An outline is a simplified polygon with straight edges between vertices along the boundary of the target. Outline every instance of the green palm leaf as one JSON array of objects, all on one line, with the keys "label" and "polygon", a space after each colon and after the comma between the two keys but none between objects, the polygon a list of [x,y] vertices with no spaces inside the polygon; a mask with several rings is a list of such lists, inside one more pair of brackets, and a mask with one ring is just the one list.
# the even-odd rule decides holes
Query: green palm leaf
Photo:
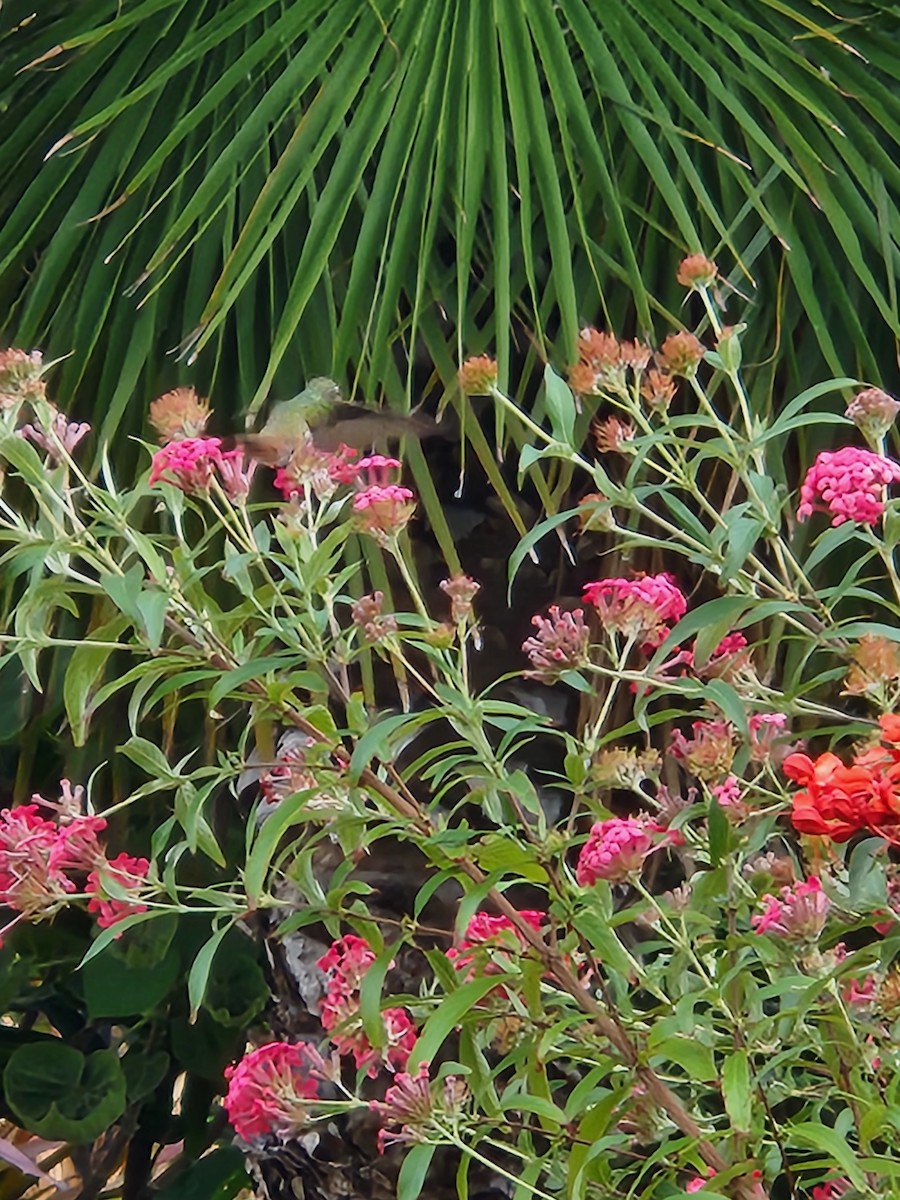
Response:
[{"label": "green palm leaf", "polygon": [[217,410],[233,417],[316,372],[332,373],[368,397],[404,406],[416,401],[436,359],[428,347],[440,330],[452,364],[471,351],[496,350],[503,381],[514,386],[533,352],[564,365],[572,359],[578,327],[587,320],[658,338],[679,318],[682,298],[671,281],[674,264],[687,250],[712,252],[743,294],[759,297],[746,360],[777,359],[753,380],[755,404],[769,404],[775,375],[787,390],[828,369],[877,377],[891,370],[900,321],[895,280],[900,238],[897,64],[885,47],[898,22],[893,9],[854,9],[839,19],[821,7],[756,0],[739,10],[719,0],[567,0],[551,7],[538,0],[302,0],[149,0],[124,6],[112,1],[88,6],[48,5],[19,27],[26,6],[11,2],[0,11],[2,206],[0,286],[5,338],[71,357],[60,367],[57,394],[86,414],[93,395],[104,435],[140,429],[145,398],[184,377],[213,392]]}]

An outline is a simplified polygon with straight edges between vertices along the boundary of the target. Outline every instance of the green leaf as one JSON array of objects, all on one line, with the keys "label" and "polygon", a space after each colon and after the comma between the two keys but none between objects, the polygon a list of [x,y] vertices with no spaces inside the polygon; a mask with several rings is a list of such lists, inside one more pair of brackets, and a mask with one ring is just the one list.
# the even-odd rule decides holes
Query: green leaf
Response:
[{"label": "green leaf", "polygon": [[569,447],[573,446],[575,421],[577,414],[574,397],[570,388],[549,364],[545,367],[543,379],[545,404],[551,423],[552,436],[558,441]]},{"label": "green leaf", "polygon": [[82,972],[86,1008],[93,1019],[104,1019],[149,1014],[158,1006],[180,980],[180,963],[178,954],[171,947],[161,962],[148,966],[141,966],[128,962],[118,943],[94,956],[82,966]]},{"label": "green leaf", "polygon": [[654,1055],[658,1055],[682,1067],[691,1081],[711,1082],[718,1079],[718,1072],[712,1050],[696,1040],[682,1035],[653,1036],[661,1031],[657,1025],[648,1039],[648,1047]]},{"label": "green leaf", "polygon": [[211,935],[196,954],[188,975],[188,994],[190,1014],[189,1019],[193,1024],[204,998],[213,961],[223,939],[232,925],[225,923]]},{"label": "green leaf", "polygon": [[397,1200],[417,1200],[422,1190],[428,1170],[437,1147],[432,1144],[418,1144],[411,1147],[404,1156],[397,1182]]},{"label": "green leaf", "polygon": [[413,1072],[420,1063],[430,1063],[453,1029],[465,1018],[484,996],[510,977],[504,973],[469,981],[445,997],[437,1008],[426,1020],[411,1056],[409,1070]]},{"label": "green leaf", "polygon": [[125,1112],[126,1096],[125,1080],[116,1051],[100,1050],[87,1056],[59,1040],[19,1047],[10,1057],[3,1072],[4,1097],[21,1125],[34,1134],[48,1139],[69,1141],[79,1145],[89,1143],[105,1132]]},{"label": "green leaf", "polygon": [[851,1180],[855,1187],[865,1190],[866,1184],[865,1177],[858,1160],[847,1140],[834,1129],[817,1122],[802,1122],[786,1127],[785,1132],[787,1144],[818,1150],[826,1154],[838,1169]]},{"label": "green leaf", "polygon": [[161,749],[156,745],[143,738],[134,736],[118,749],[122,753],[148,774],[156,778],[164,779],[173,782],[180,779],[180,775],[172,769]]},{"label": "green leaf", "polygon": [[722,1088],[725,1105],[734,1133],[749,1133],[751,1129],[753,1102],[748,1051],[744,1050],[736,1050],[726,1058],[722,1072]]},{"label": "green leaf", "polygon": [[113,648],[103,642],[116,642],[129,623],[125,617],[117,616],[110,621],[91,630],[89,636],[89,641],[75,648],[67,665],[63,689],[63,698],[74,744],[81,747],[85,744],[90,724],[91,712],[89,700],[102,683],[105,669]]}]

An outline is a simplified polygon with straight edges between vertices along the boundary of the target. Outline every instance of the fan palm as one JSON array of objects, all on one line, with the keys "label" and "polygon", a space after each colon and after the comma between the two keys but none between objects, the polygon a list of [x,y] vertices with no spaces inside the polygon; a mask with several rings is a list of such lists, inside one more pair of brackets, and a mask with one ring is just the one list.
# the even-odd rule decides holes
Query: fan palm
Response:
[{"label": "fan palm", "polygon": [[731,285],[761,303],[745,358],[771,361],[756,377],[757,402],[822,370],[878,377],[891,368],[900,320],[897,301],[900,171],[894,160],[900,110],[894,5],[843,5],[841,16],[806,0],[755,0],[738,7],[716,0],[308,0],[101,0],[31,6],[12,0],[0,12],[1,293],[4,337],[66,359],[55,392],[109,434],[140,429],[146,396],[190,373],[227,414],[257,408],[270,393],[291,394],[309,375],[330,373],[367,398],[407,405],[433,369],[446,380],[464,353],[495,350],[504,382],[520,379],[529,356],[571,362],[579,325],[591,321],[649,336],[679,320],[672,268],[683,253],[702,250],[717,257]]}]

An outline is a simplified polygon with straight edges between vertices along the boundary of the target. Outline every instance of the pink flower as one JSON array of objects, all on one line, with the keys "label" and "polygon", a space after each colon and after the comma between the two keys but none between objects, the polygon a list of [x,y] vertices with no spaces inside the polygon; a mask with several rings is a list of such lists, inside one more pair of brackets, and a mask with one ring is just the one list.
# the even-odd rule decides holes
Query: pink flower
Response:
[{"label": "pink flower", "polygon": [[228,1081],[228,1091],[223,1103],[230,1122],[238,1135],[247,1143],[270,1137],[284,1137],[294,1132],[305,1123],[309,1101],[318,1098],[318,1087],[310,1072],[319,1065],[317,1056],[304,1044],[293,1045],[275,1042],[264,1045],[246,1054],[236,1065],[226,1068],[225,1077]]},{"label": "pink flower", "polygon": [[[121,852],[117,857],[107,862],[104,866],[90,872],[85,891],[92,896],[88,904],[88,912],[97,913],[97,924],[101,929],[109,928],[130,915],[145,912],[148,906],[131,897],[137,896],[149,873],[150,863],[146,858],[137,858]],[[111,894],[110,883],[115,892],[126,892],[126,898]]]},{"label": "pink flower", "polygon": [[670,748],[673,757],[684,762],[687,769],[701,779],[708,781],[721,778],[729,773],[735,751],[733,727],[723,719],[692,722],[693,737],[689,740],[679,729],[673,733]]},{"label": "pink flower", "polygon": [[[430,1082],[428,1065],[421,1063],[416,1076],[401,1071],[387,1090],[383,1101],[369,1100],[369,1107],[380,1116],[385,1125],[378,1133],[378,1150],[382,1155],[390,1145],[422,1141],[422,1136],[429,1128],[435,1115],[457,1116],[461,1111],[468,1097],[468,1089],[462,1081],[452,1076],[446,1077],[440,1090],[435,1095]],[[393,1131],[386,1126],[394,1126]]]},{"label": "pink flower", "polygon": [[286,500],[301,496],[308,488],[319,500],[327,500],[335,491],[339,484],[353,482],[357,473],[357,465],[352,461],[358,454],[357,450],[342,443],[334,453],[317,448],[311,437],[307,436],[294,450],[288,463],[277,471],[274,478],[274,486],[281,491]]},{"label": "pink flower", "polygon": [[89,433],[91,428],[90,424],[71,421],[61,412],[53,410],[51,429],[47,431],[39,421],[36,425],[29,424],[23,425],[18,432],[46,452],[51,460],[58,462],[61,458],[61,450],[70,455],[79,442]]},{"label": "pink flower", "polygon": [[239,447],[220,454],[215,463],[224,493],[235,503],[242,503],[246,500],[258,464],[256,460],[250,459],[245,460],[244,450]]},{"label": "pink flower", "polygon": [[414,493],[408,488],[395,484],[384,486],[375,484],[368,487],[354,496],[353,509],[356,527],[362,532],[371,536],[381,545],[386,545],[405,529],[416,509]]},{"label": "pink flower", "polygon": [[166,482],[189,494],[200,492],[208,488],[215,468],[222,459],[221,438],[188,438],[169,443],[154,454],[149,479],[150,487],[159,482]]},{"label": "pink flower", "polygon": [[577,882],[582,886],[591,886],[601,879],[614,883],[622,882],[630,876],[639,872],[644,860],[654,848],[651,835],[652,825],[646,818],[612,818],[596,823],[592,827],[587,841],[580,851],[576,871]]},{"label": "pink flower", "polygon": [[685,1187],[685,1191],[691,1194],[700,1192],[708,1181],[714,1178],[716,1173],[712,1167],[708,1167],[704,1175],[694,1177]]},{"label": "pink flower", "polygon": [[346,1032],[333,1031],[330,1038],[340,1055],[353,1055],[357,1069],[366,1069],[367,1076],[374,1078],[382,1066],[393,1072],[404,1069],[417,1040],[417,1031],[407,1011],[402,1008],[394,1007],[383,1010],[381,1014],[386,1036],[386,1043],[382,1048],[373,1047],[361,1025],[354,1029],[352,1025]]},{"label": "pink flower", "polygon": [[415,1044],[417,1034],[409,1014],[403,1008],[389,1008],[382,1013],[387,1045],[380,1049],[372,1046],[362,1025],[359,1012],[359,990],[364,974],[377,956],[365,940],[354,935],[347,935],[337,940],[317,964],[329,977],[321,1007],[322,1024],[340,1055],[353,1055],[358,1069],[365,1067],[368,1075],[374,1077],[382,1065],[392,1070],[403,1069]]},{"label": "pink flower", "polygon": [[848,446],[835,451],[822,451],[808,472],[801,488],[797,519],[804,522],[815,510],[832,513],[832,526],[838,526],[848,520],[875,525],[885,511],[885,486],[900,479],[900,464],[866,449]]},{"label": "pink flower", "polygon": [[376,958],[376,954],[364,939],[355,935],[350,934],[336,940],[325,954],[318,960],[317,965],[332,978],[328,987],[335,987],[344,992],[358,989],[366,971]]},{"label": "pink flower", "polygon": [[62,904],[70,893],[77,891],[76,885],[63,871],[58,848],[60,832],[55,821],[39,816],[37,803],[0,811],[0,905],[11,908],[21,915],[33,917],[47,916]]},{"label": "pink flower", "polygon": [[748,720],[750,739],[750,760],[756,762],[780,765],[790,752],[791,748],[784,742],[787,735],[787,718],[784,714],[774,713],[752,714]]},{"label": "pink flower", "polygon": [[537,633],[524,641],[522,648],[531,661],[532,669],[527,675],[532,678],[554,681],[562,672],[583,666],[588,661],[589,630],[585,624],[583,610],[579,608],[563,614],[556,604],[549,608],[549,617],[537,615],[532,618],[532,623],[537,629]]},{"label": "pink flower", "polygon": [[98,840],[98,835],[105,830],[107,823],[103,817],[84,815],[77,815],[67,823],[61,822],[54,845],[51,849],[50,860],[52,866],[61,870],[71,871],[88,872],[96,868],[105,861],[105,854]]},{"label": "pink flower", "polygon": [[668,624],[677,622],[687,611],[687,601],[670,574],[664,573],[652,576],[641,575],[632,580],[617,578],[601,580],[586,585],[583,590],[584,599],[596,607],[601,621],[606,628],[657,647],[669,633]]},{"label": "pink flower", "polygon": [[811,1195],[813,1200],[837,1200],[850,1190],[851,1184],[845,1179],[840,1179],[825,1182],[813,1188]]},{"label": "pink flower", "polygon": [[863,1007],[873,1003],[877,997],[878,987],[878,981],[875,975],[869,974],[861,981],[857,979],[852,979],[842,987],[842,997],[847,1004]]},{"label": "pink flower", "polygon": [[739,780],[733,775],[729,775],[722,784],[711,787],[711,793],[717,801],[723,808],[734,811],[736,814],[745,807],[742,805],[743,791]]},{"label": "pink flower", "polygon": [[[522,953],[527,947],[526,941],[508,917],[501,915],[494,916],[487,913],[478,913],[472,917],[458,946],[447,951],[447,956],[454,964],[457,969],[467,967],[477,958],[488,958],[486,954],[478,955],[479,950],[489,951],[494,948],[504,950],[508,953]],[[540,931],[542,924],[547,920],[547,913],[536,910],[520,910],[518,915],[536,931]],[[488,960],[483,973],[491,973],[498,969]]]},{"label": "pink flower", "polygon": [[357,472],[366,472],[367,482],[370,485],[389,486],[392,482],[391,473],[402,468],[402,463],[398,458],[374,454],[365,457],[356,464]]},{"label": "pink flower", "polygon": [[817,940],[825,925],[831,905],[830,901],[821,888],[820,880],[812,875],[805,882],[782,888],[780,899],[769,895],[763,896],[763,902],[766,906],[763,914],[752,917],[751,924],[756,932],[762,934],[770,932],[790,940],[811,943]]}]

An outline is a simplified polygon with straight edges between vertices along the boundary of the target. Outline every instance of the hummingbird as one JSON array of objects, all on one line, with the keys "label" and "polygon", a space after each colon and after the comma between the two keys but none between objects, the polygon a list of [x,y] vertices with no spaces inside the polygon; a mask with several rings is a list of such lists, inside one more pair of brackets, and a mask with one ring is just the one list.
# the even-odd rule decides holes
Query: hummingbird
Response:
[{"label": "hummingbird", "polygon": [[346,402],[337,383],[325,376],[310,379],[306,387],[292,399],[274,404],[267,420],[259,432],[239,436],[236,441],[253,457],[268,466],[286,466],[296,451],[311,439],[317,450],[334,451],[342,444],[361,450],[410,434],[423,438],[440,432],[436,422],[420,414],[401,415]]}]

